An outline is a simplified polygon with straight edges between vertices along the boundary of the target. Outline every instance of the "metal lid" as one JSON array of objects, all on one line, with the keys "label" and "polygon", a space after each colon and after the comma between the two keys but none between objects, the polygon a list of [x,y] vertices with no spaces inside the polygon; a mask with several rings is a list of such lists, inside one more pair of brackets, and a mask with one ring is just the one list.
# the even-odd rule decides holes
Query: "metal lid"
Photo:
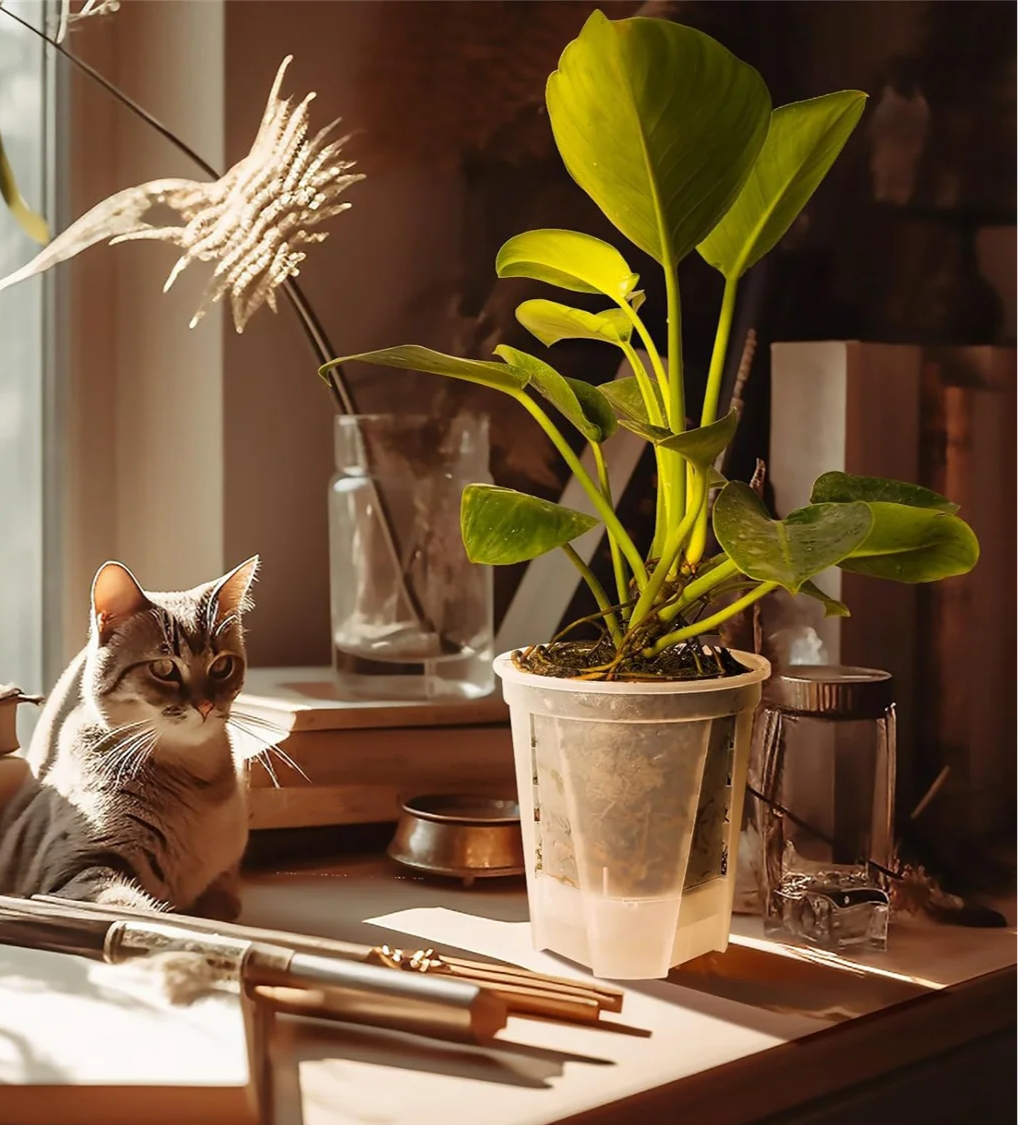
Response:
[{"label": "metal lid", "polygon": [[765,702],[783,710],[846,717],[879,717],[893,704],[892,679],[890,673],[881,670],[846,666],[796,665],[770,679],[764,690]]}]

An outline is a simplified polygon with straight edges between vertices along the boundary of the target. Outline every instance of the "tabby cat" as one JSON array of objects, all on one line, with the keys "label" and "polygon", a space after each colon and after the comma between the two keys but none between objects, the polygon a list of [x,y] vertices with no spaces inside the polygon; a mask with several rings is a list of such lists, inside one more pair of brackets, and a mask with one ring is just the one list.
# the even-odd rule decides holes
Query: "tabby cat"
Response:
[{"label": "tabby cat", "polygon": [[256,556],[215,581],[181,593],[145,593],[125,565],[110,561],[99,569],[93,584],[89,642],[64,672],[45,706],[27,754],[32,775],[0,816],[0,893],[23,895],[42,893],[142,909],[173,909],[230,919],[239,912],[238,867],[248,838],[247,815],[239,760],[228,731],[232,705],[244,682],[245,656],[242,616],[250,607],[249,591],[258,565]]}]

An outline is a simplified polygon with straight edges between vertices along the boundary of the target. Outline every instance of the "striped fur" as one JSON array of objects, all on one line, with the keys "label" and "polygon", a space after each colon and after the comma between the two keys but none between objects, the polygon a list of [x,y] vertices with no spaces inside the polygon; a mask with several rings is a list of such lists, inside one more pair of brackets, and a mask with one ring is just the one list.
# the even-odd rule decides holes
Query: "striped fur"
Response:
[{"label": "striped fur", "polygon": [[23,895],[42,893],[151,909],[175,909],[229,916],[237,912],[236,876],[247,838],[247,816],[239,757],[230,738],[231,707],[243,684],[245,657],[242,621],[257,566],[255,557],[217,581],[182,593],[145,593],[122,564],[106,563],[93,583],[91,632],[88,644],[65,671],[45,706],[27,755],[33,775],[0,816],[0,893]]}]

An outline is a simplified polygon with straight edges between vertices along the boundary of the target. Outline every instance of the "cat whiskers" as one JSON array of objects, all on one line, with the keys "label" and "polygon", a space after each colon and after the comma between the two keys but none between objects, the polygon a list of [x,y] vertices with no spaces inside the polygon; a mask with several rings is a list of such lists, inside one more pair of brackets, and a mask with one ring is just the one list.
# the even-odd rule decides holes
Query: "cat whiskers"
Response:
[{"label": "cat whiskers", "polygon": [[115,746],[104,759],[101,769],[102,782],[112,782],[116,787],[134,778],[148,759],[159,737],[152,720],[130,725],[136,728],[125,741]]},{"label": "cat whiskers", "polygon": [[270,756],[274,754],[310,784],[310,779],[300,766],[278,745],[279,741],[287,736],[287,731],[257,716],[247,713],[233,711],[227,719],[227,725],[233,727],[241,734],[259,744],[259,750],[250,757],[258,759],[269,774],[274,786],[279,789],[278,778],[272,765]]}]

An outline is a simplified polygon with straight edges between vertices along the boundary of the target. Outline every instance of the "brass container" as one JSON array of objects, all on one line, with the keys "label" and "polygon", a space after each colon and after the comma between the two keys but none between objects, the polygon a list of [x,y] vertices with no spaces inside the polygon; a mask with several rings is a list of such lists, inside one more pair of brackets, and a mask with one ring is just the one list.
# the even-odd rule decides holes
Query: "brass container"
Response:
[{"label": "brass container", "polygon": [[401,864],[427,873],[460,878],[468,886],[477,878],[520,875],[525,871],[518,802],[511,799],[464,795],[430,795],[417,797],[404,802],[394,838],[388,849],[388,855]]}]

